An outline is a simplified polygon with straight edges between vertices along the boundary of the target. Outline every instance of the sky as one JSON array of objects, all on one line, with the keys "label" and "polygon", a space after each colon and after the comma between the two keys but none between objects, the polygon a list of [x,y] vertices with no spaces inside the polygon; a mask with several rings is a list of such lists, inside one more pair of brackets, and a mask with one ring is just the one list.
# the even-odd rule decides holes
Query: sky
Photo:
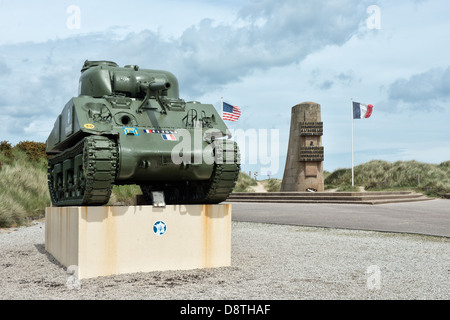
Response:
[{"label": "sky", "polygon": [[[391,1],[327,0],[321,1],[277,0],[184,1],[178,0],[150,1],[20,0],[12,1],[0,0],[0,141],[8,141],[12,144],[27,140],[45,142],[59,113],[70,98],[77,96],[80,70],[85,60],[111,60],[122,66],[132,64],[148,69],[160,69],[170,71],[178,77],[181,99],[212,104],[219,110],[221,99],[242,109],[241,118],[235,122],[225,121],[237,139],[241,138],[242,171],[257,171],[263,179],[270,170],[272,177],[282,178],[288,145],[291,107],[308,100],[320,104],[323,124],[324,170],[351,168],[352,142],[351,126],[353,121],[354,166],[371,160],[400,161],[415,160],[430,163],[439,163],[450,160],[450,36],[450,2],[441,0]],[[351,120],[351,100],[374,105],[373,115],[367,119]]]}]

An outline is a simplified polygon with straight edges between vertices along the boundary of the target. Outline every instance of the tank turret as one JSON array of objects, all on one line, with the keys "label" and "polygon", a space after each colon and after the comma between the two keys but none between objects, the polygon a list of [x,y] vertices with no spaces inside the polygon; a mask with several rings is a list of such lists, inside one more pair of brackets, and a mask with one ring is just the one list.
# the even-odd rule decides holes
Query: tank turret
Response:
[{"label": "tank turret", "polygon": [[79,91],[79,95],[85,95],[99,98],[105,96],[120,95],[132,98],[143,98],[146,94],[147,88],[150,83],[164,83],[164,90],[163,95],[174,99],[179,99],[179,93],[178,82],[175,76],[170,72],[158,70],[139,70],[138,65],[128,65],[120,69],[116,63],[108,61],[86,61],[81,70],[82,74],[80,78]]}]

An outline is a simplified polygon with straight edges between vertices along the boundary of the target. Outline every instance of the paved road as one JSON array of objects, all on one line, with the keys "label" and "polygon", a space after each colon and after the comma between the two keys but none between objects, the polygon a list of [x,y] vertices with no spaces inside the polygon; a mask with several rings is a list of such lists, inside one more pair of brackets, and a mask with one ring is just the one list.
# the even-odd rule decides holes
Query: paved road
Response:
[{"label": "paved road", "polygon": [[346,204],[289,204],[232,202],[232,220],[237,221],[257,222],[306,226],[379,231],[424,234],[429,235],[450,237],[450,200],[437,199],[428,201],[397,203],[374,205]]}]

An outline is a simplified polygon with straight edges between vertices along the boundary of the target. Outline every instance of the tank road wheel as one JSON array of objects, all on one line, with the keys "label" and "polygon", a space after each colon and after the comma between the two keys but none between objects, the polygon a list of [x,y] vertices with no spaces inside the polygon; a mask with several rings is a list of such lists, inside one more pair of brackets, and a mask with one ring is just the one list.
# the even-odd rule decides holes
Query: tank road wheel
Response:
[{"label": "tank road wheel", "polygon": [[[239,150],[237,144],[233,141],[233,147],[224,149],[222,143],[214,148],[221,151],[216,153],[216,155],[213,172],[209,180],[205,181],[186,181],[179,183],[146,184],[140,186],[147,203],[152,204],[153,202],[151,191],[164,191],[166,204],[216,204],[226,200],[233,190],[240,171]],[[224,140],[217,140],[221,142]]]},{"label": "tank road wheel", "polygon": [[58,206],[71,206],[104,205],[109,201],[117,171],[117,164],[118,152],[116,142],[108,137],[100,136],[88,136],[73,147],[49,159],[48,174],[48,182],[50,195],[53,205]]}]

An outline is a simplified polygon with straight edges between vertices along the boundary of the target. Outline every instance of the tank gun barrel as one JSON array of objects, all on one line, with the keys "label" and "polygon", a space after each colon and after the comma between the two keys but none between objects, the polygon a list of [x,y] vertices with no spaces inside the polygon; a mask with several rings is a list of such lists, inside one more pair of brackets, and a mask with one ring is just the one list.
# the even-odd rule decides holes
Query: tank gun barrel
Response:
[{"label": "tank gun barrel", "polygon": [[141,83],[140,86],[141,90],[146,92],[146,95],[142,103],[139,107],[136,112],[141,113],[143,108],[147,103],[151,95],[151,92],[154,91],[156,96],[156,99],[162,108],[164,113],[167,113],[166,109],[163,103],[161,103],[159,96],[159,92],[170,88],[170,84],[166,79],[162,79],[154,78],[152,81],[148,82]]},{"label": "tank gun barrel", "polygon": [[[165,90],[170,88],[170,83],[165,79],[154,79],[154,80],[150,82],[147,86],[150,91],[158,91]],[[141,85],[141,89],[142,87],[144,85]],[[145,84],[144,87],[146,87]]]}]

